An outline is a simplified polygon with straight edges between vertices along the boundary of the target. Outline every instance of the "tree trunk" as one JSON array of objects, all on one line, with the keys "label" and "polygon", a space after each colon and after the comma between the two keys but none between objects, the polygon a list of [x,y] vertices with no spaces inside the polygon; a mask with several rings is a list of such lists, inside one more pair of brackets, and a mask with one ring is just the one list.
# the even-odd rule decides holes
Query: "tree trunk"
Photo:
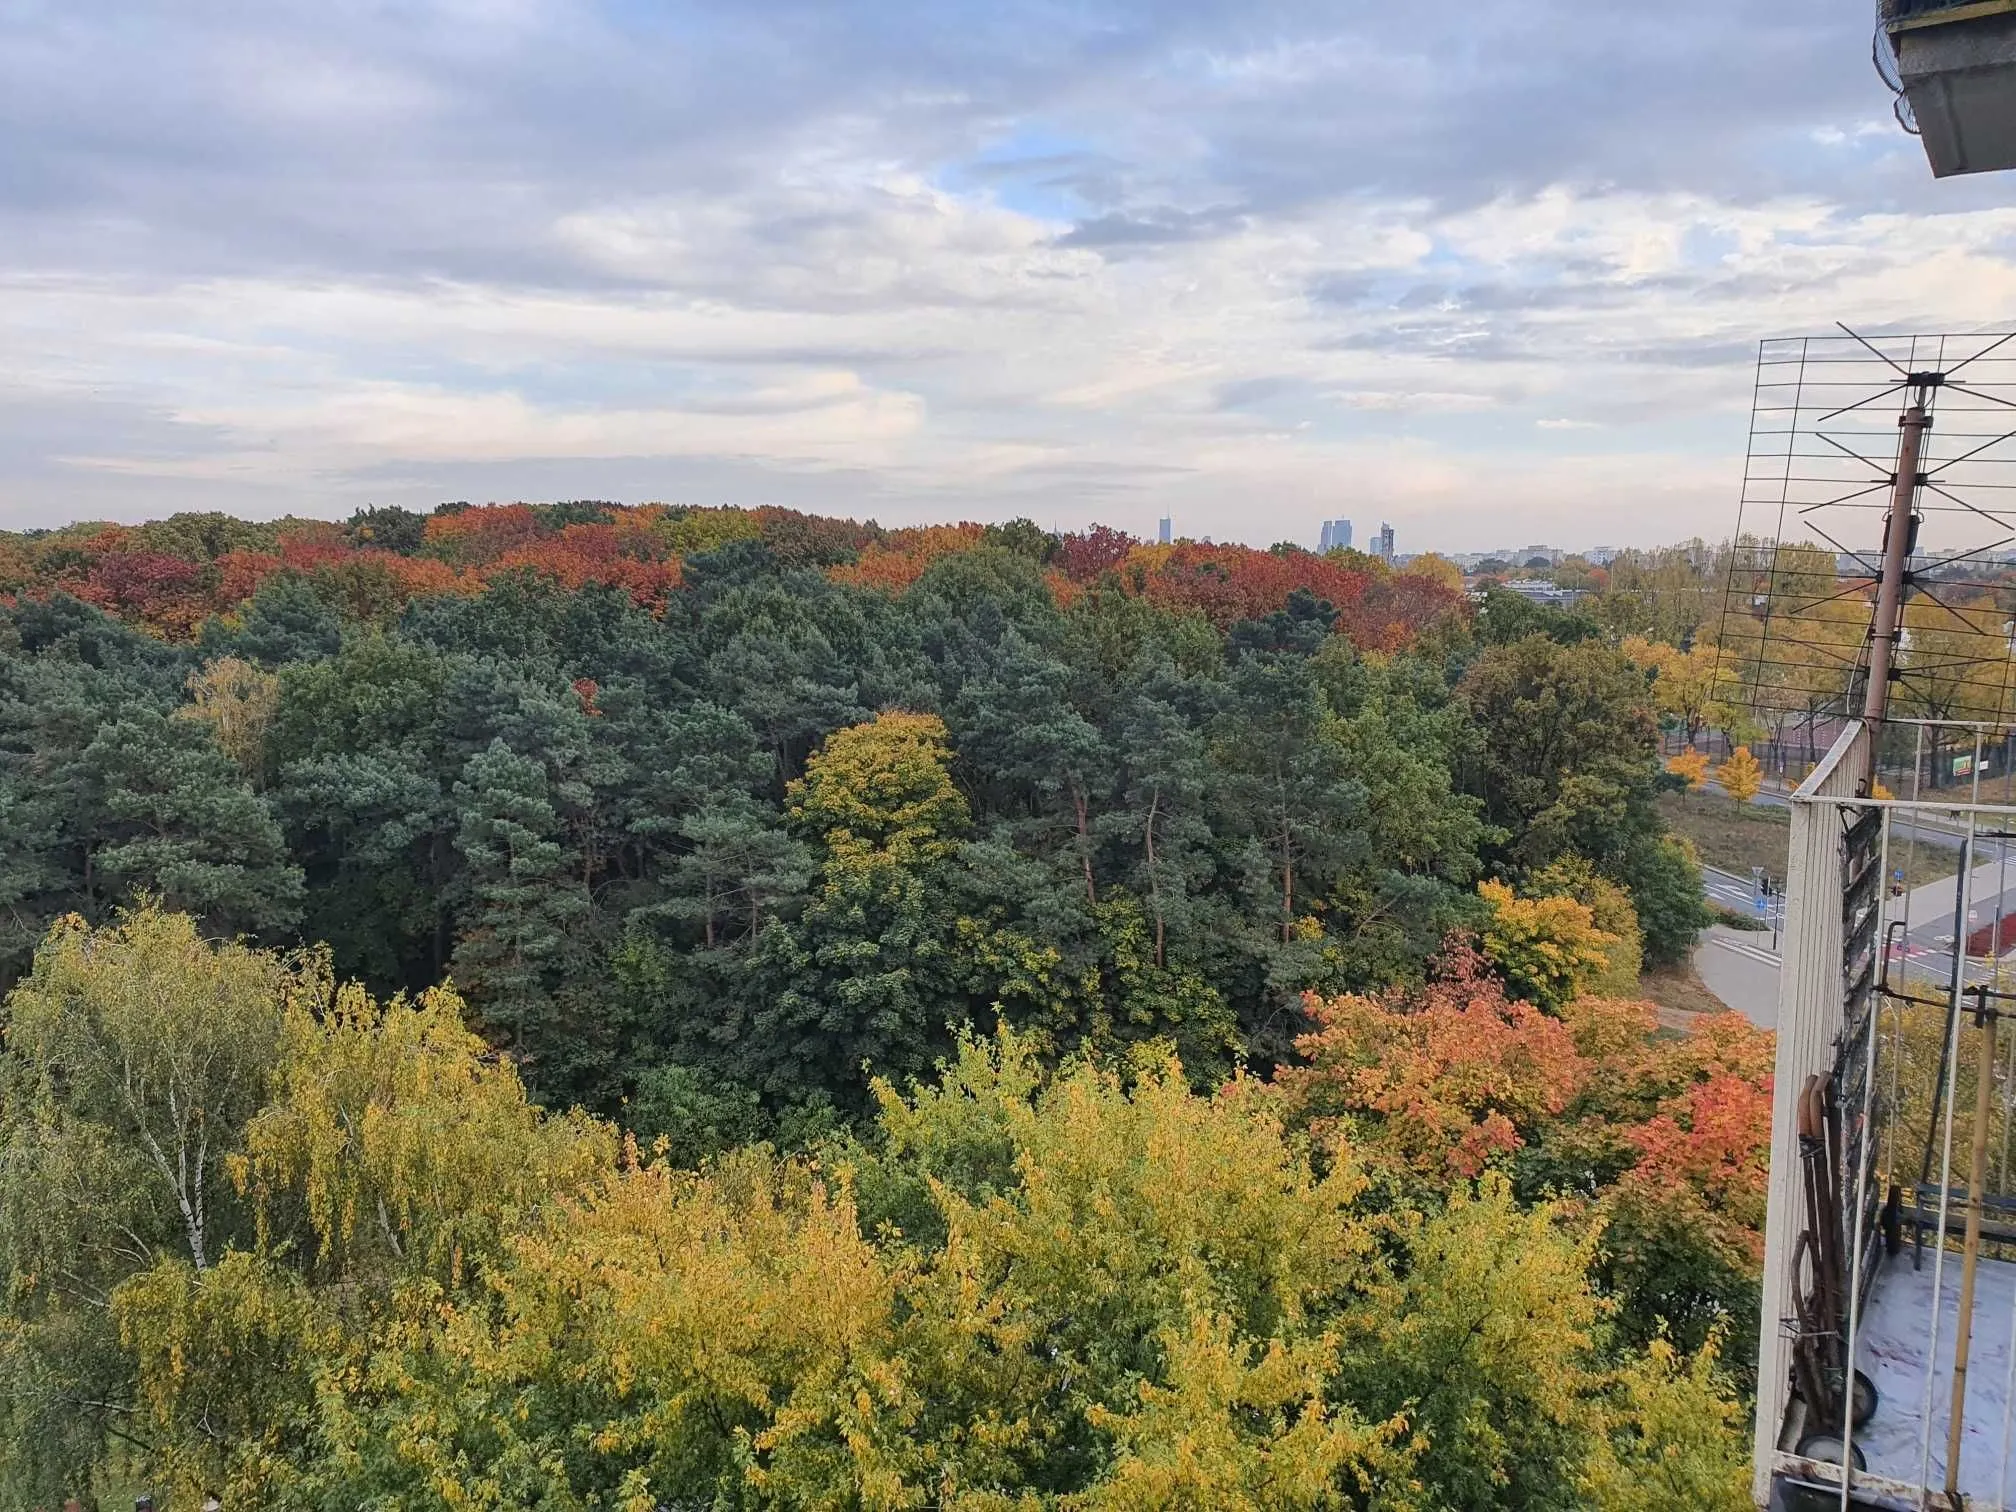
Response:
[{"label": "tree trunk", "polygon": [[446,854],[448,844],[446,832],[436,829],[430,842],[429,867],[434,882],[435,922],[432,945],[433,963],[433,979],[437,981],[445,974],[452,944],[452,934],[449,910],[441,900],[445,897],[447,874]]},{"label": "tree trunk", "polygon": [[1087,801],[1074,781],[1071,786],[1084,881],[1089,905],[1096,905],[1096,892],[1090,852]]},{"label": "tree trunk", "polygon": [[1294,918],[1293,903],[1294,888],[1292,834],[1284,819],[1281,835],[1282,851],[1282,873],[1284,904],[1282,931],[1284,944],[1291,942]]},{"label": "tree trunk", "polygon": [[1159,785],[1153,790],[1145,831],[1145,852],[1148,867],[1155,932],[1155,962],[1158,969],[1164,967],[1164,920],[1160,901],[1159,878],[1155,848],[1155,825],[1159,807]]}]

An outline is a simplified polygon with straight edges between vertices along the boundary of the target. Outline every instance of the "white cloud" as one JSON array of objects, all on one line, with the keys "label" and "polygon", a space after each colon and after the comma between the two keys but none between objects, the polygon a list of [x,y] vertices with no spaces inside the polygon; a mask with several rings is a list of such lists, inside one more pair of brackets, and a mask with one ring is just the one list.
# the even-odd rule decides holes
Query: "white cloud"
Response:
[{"label": "white cloud", "polygon": [[[1144,529],[1168,505],[1197,533],[1260,541],[1309,535],[1324,511],[1385,511],[1419,548],[1511,534],[1581,544],[1722,531],[1732,523],[1755,338],[1832,326],[1975,328],[2016,316],[2016,211],[1960,189],[1915,199],[1914,144],[1843,154],[1871,125],[1861,87],[1759,94],[1714,77],[1684,123],[1634,81],[1749,22],[1733,0],[1657,22],[1575,0],[1476,11],[1492,50],[1460,54],[1432,16],[1392,26],[1288,4],[1263,28],[1205,2],[1148,22],[1111,0],[1083,12],[941,36],[924,13],[796,8],[649,17],[527,0],[461,0],[420,9],[408,31],[356,22],[331,46],[289,5],[204,44],[187,78],[219,82],[217,122],[176,110],[176,69],[148,69],[119,36],[41,36],[32,74],[0,58],[0,131],[54,146],[22,169],[40,188],[0,203],[0,520],[48,523],[78,509],[156,514],[230,483],[294,509],[496,492],[723,489],[891,518],[1024,513],[1067,526],[1100,517]],[[1617,58],[1568,82],[1536,38],[1584,35]],[[1809,67],[1823,7],[1802,0],[1784,53]],[[1819,169],[1779,179],[1754,166],[1804,145]],[[134,94],[123,114],[86,62]],[[42,86],[69,78],[85,104]]]}]

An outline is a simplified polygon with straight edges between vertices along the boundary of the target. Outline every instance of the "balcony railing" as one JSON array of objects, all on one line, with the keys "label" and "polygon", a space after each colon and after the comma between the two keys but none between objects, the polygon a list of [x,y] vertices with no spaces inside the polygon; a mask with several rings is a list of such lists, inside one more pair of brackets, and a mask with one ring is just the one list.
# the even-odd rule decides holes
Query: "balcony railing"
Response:
[{"label": "balcony railing", "polygon": [[[1852,723],[1792,799],[1786,944],[1783,958],[1758,1393],[1756,1501],[1776,1507],[1904,1507],[1974,1512],[2016,1507],[2016,960],[2000,952],[2016,903],[2016,805],[1989,802],[1978,776],[1964,788],[1868,798],[1869,730]],[[1938,820],[1963,826],[1952,878],[1910,890],[1902,883]],[[1972,772],[2008,726],[1951,726],[1976,747]],[[1919,723],[1921,742],[1942,733]]]}]

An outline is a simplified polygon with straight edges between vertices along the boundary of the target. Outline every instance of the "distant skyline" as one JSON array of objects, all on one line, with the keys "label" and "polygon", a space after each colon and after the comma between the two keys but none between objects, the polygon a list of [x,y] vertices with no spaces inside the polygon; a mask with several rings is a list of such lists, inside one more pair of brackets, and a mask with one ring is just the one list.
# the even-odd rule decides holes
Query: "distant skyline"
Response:
[{"label": "distant skyline", "polygon": [[1623,7],[1608,0],[1490,0],[1452,9],[1274,0],[1027,4],[421,0],[395,8],[186,0],[84,8],[31,0],[0,10],[0,529],[201,509],[342,516],[364,503],[576,498],[783,505],[898,524],[1023,516],[1069,530],[1097,520],[1151,539],[1166,514],[1180,537],[1314,542],[1323,519],[1392,520],[1408,553],[1519,539],[1641,547],[1733,529],[1756,339],[1811,331],[2006,328],[2016,317],[2016,211],[1997,177],[1933,181],[1869,65],[1869,8],[1826,0]]}]

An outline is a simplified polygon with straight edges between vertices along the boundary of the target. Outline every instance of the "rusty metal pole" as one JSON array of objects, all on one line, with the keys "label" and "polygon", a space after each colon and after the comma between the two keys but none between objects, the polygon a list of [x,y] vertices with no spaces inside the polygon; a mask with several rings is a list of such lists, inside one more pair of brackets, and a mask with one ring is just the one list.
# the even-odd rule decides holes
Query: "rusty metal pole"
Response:
[{"label": "rusty metal pole", "polygon": [[1902,629],[1902,609],[1924,437],[1931,424],[1921,388],[1918,398],[1899,420],[1900,436],[1897,464],[1885,526],[1883,563],[1871,636],[1868,676],[1862,718],[1871,725],[1867,777],[1873,787],[1880,724],[1886,718],[1891,671]]},{"label": "rusty metal pole", "polygon": [[[1976,1002],[1979,1016],[1979,1057],[1969,1182],[1969,1202],[1963,1250],[1963,1267],[1948,1432],[1945,1489],[1948,1498],[1958,1497],[1973,1316],[1986,1187],[1986,1152],[1993,1106],[1996,1014],[1988,1008],[1985,987]],[[1964,947],[1959,935],[1955,935],[1956,954]]]}]

